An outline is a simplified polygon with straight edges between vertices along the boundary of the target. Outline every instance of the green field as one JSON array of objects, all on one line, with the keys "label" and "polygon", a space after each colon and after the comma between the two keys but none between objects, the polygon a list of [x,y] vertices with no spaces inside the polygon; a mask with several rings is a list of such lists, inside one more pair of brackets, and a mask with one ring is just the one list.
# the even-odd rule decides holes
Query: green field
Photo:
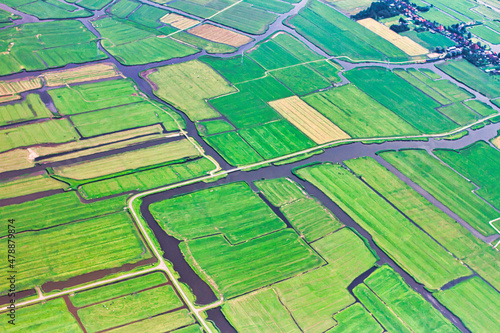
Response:
[{"label": "green field", "polygon": [[469,100],[462,103],[471,108],[475,111],[481,115],[485,117],[491,115],[495,113],[497,113],[497,111],[490,106],[480,101],[476,100]]},{"label": "green field", "polygon": [[1,191],[0,195],[0,199],[4,199],[9,198],[22,196],[34,193],[52,190],[63,189],[68,188],[67,184],[63,183],[52,178],[44,171],[34,174],[29,174],[14,178],[12,178],[0,181],[0,187]]},{"label": "green field", "polygon": [[296,333],[302,332],[295,323],[293,318],[287,311],[278,298],[274,290],[270,288],[265,288],[249,294],[236,298],[230,300],[222,306],[222,311],[224,315],[232,325],[238,332],[245,333],[261,332],[264,333],[285,332]]},{"label": "green field", "polygon": [[467,328],[473,332],[491,332],[496,330],[500,324],[500,297],[498,292],[492,288],[478,277],[473,277],[446,290],[440,292],[436,294],[436,298],[453,313],[459,317]]},{"label": "green field", "polygon": [[344,333],[369,332],[383,332],[383,329],[366,310],[364,307],[357,303],[344,310],[337,314],[333,317],[338,323],[338,325],[331,329],[327,331],[327,333],[340,332]]},{"label": "green field", "polygon": [[109,8],[109,12],[113,15],[121,18],[125,18],[126,17],[136,9],[140,4],[140,3],[133,0],[120,0],[115,3]]},{"label": "green field", "polygon": [[222,293],[226,299],[229,299],[317,267],[325,263],[293,230],[283,229],[237,245],[231,245],[221,234],[187,241],[180,244],[181,250],[186,259],[196,272],[209,281],[211,285]]},{"label": "green field", "polygon": [[154,84],[153,88],[155,95],[186,113],[191,120],[200,120],[217,117],[218,113],[210,107],[205,101],[206,99],[236,91],[227,82],[212,69],[208,66],[201,62],[195,60],[178,64],[161,67],[154,72],[148,75],[148,79]]},{"label": "green field", "polygon": [[491,207],[472,192],[476,187],[449,168],[423,150],[403,150],[398,152],[392,151],[384,152],[380,153],[380,156],[445,205],[481,233],[485,235],[491,235],[496,233],[494,229],[487,223],[498,217],[498,213]]},{"label": "green field", "polygon": [[152,28],[156,28],[162,25],[159,19],[170,12],[161,8],[160,8],[145,4],[142,4],[141,6],[127,17],[127,21],[128,20],[141,25]]},{"label": "green field", "polygon": [[338,74],[342,67],[339,65],[330,60],[326,60],[322,61],[318,61],[309,63],[308,66],[323,76],[323,77],[331,82],[336,83],[340,83],[341,79]]},{"label": "green field", "polygon": [[108,17],[103,17],[90,22],[103,37],[102,46],[121,63],[125,65],[137,65],[166,60],[187,56],[199,52],[199,49],[180,43],[168,37],[162,37],[153,30],[125,21]]},{"label": "green field", "polygon": [[484,141],[479,141],[460,150],[437,149],[433,151],[436,156],[455,170],[470,180],[481,188],[475,192],[496,207],[500,209],[500,175],[497,169],[500,164],[500,151],[492,147]]},{"label": "green field", "polygon": [[485,73],[464,59],[457,60],[449,61],[436,65],[437,67],[449,75],[473,89],[483,94],[492,99],[500,96],[500,79],[495,76]]},{"label": "green field", "polygon": [[54,104],[60,114],[66,115],[70,115],[128,104],[145,101],[143,97],[139,96],[135,84],[130,79],[120,79],[116,80],[112,80],[54,89],[48,90],[48,92],[54,102]]},{"label": "green field", "polygon": [[450,131],[458,126],[455,123],[438,112],[434,109],[439,106],[439,104],[418,90],[403,79],[391,72],[379,67],[373,67],[362,69],[355,69],[345,73],[346,77],[368,95],[401,117],[420,131],[424,133],[437,133]]},{"label": "green field", "polygon": [[134,321],[146,318],[178,308],[183,306],[183,302],[179,298],[171,285],[167,285],[134,293],[80,309],[77,312],[87,332],[92,333],[119,326]]},{"label": "green field", "polygon": [[242,93],[249,93],[261,99],[262,101],[267,102],[287,97],[293,96],[293,93],[287,88],[281,84],[281,83],[271,76],[266,77],[242,83],[237,84],[236,86],[240,91]]},{"label": "green field", "polygon": [[208,143],[208,144],[214,148],[216,152],[220,154],[231,166],[241,166],[256,163],[262,161],[263,159],[252,147],[235,132],[227,132],[202,138]]},{"label": "green field", "polygon": [[[145,249],[141,239],[130,218],[126,213],[116,213],[105,216],[55,227],[35,232],[27,232],[16,235],[16,242],[18,246],[16,253],[16,268],[18,275],[16,281],[16,287],[20,290],[29,289],[49,281],[63,281],[76,276],[103,269],[119,267],[128,263],[133,263],[151,257],[150,253]],[[7,294],[9,281],[5,280],[0,283],[2,294]],[[4,271],[8,270],[8,263],[6,260],[0,267]],[[7,238],[2,239],[3,246],[7,247]]]},{"label": "green field", "polygon": [[229,45],[213,42],[191,34],[182,31],[172,36],[173,40],[181,41],[189,44],[195,47],[200,48],[206,50],[208,54],[219,53],[228,53],[235,52],[237,49],[234,47]]},{"label": "green field", "polygon": [[335,325],[332,315],[353,303],[355,300],[347,290],[347,286],[358,276],[373,266],[378,259],[358,236],[348,228],[344,228],[311,244],[316,251],[327,261],[327,265],[279,283],[272,287],[277,291],[281,301],[290,312],[303,331],[312,332],[322,332]]},{"label": "green field", "polygon": [[359,158],[352,160],[346,161],[346,165],[377,191],[445,248],[473,269],[484,278],[497,287],[500,286],[500,272],[497,264],[500,257],[500,253],[493,249],[488,245],[474,236],[466,229],[398,178],[371,158]]},{"label": "green field", "polygon": [[[79,199],[75,192],[66,192],[26,202],[2,207],[0,216],[6,220],[14,216],[16,220],[16,232],[41,229],[55,226],[74,221],[87,219],[92,217],[121,211],[126,205],[124,197],[117,197],[104,201],[100,201],[89,203],[82,203]],[[0,231],[0,237],[7,236],[7,230]],[[40,190],[37,184],[36,190]],[[36,216],[32,213],[36,211]],[[40,216],[44,217],[42,220]]]},{"label": "green field", "polygon": [[[246,2],[241,2],[236,5],[213,17],[211,20],[220,24],[229,26],[241,31],[252,34],[263,34],[268,28],[270,24],[276,20],[277,15],[266,11],[257,7],[255,7]],[[285,5],[281,2],[273,0],[269,1],[266,0],[262,3],[267,4],[273,3],[282,6]],[[230,3],[234,3],[236,1],[230,1]]]},{"label": "green field", "polygon": [[272,72],[272,75],[297,95],[305,95],[315,91],[329,87],[331,83],[309,67],[308,65],[300,65],[292,67],[276,70]]},{"label": "green field", "polygon": [[14,7],[18,10],[27,14],[35,16],[40,19],[65,19],[87,17],[92,16],[91,12],[75,6],[70,5],[66,3],[53,0],[38,0],[25,4]]},{"label": "green field", "polygon": [[407,71],[403,69],[395,69],[394,72],[396,74],[412,85],[417,88],[436,101],[442,105],[449,104],[452,102],[447,98],[438,92],[433,89],[424,82],[420,81],[418,78],[411,74]]},{"label": "green field", "polygon": [[480,119],[482,117],[461,103],[458,102],[453,104],[439,108],[439,111],[455,122],[460,125],[466,125],[474,122]]},{"label": "green field", "polygon": [[3,29],[0,32],[0,39],[6,50],[8,45],[12,44],[10,51],[5,53],[0,56],[0,75],[5,75],[20,72],[24,69],[29,70],[42,70],[48,68],[63,66],[70,63],[83,63],[107,58],[106,54],[100,51],[96,43],[97,37],[85,28],[82,23],[76,20],[63,20],[49,22],[29,23]]},{"label": "green field", "polygon": [[242,138],[246,141],[265,159],[270,159],[300,151],[315,146],[315,143],[312,141],[289,122],[284,120],[277,121],[254,127],[244,129],[239,131]]},{"label": "green field", "polygon": [[155,218],[166,232],[180,240],[189,239],[218,234],[224,235],[231,244],[247,241],[255,237],[284,228],[286,226],[261,199],[250,189],[249,185],[243,182],[238,182],[203,190],[155,203],[150,206],[150,210]]},{"label": "green field", "polygon": [[200,135],[203,136],[211,135],[220,133],[225,132],[231,131],[235,129],[233,125],[222,119],[215,119],[217,120],[212,120],[208,121],[200,122],[197,123],[197,129]]},{"label": "green field", "polygon": [[483,25],[478,25],[480,26],[475,26],[469,29],[470,32],[478,37],[491,43],[492,44],[500,44],[500,34],[493,30]]},{"label": "green field", "polygon": [[[401,333],[400,326],[408,328],[413,332],[459,332],[459,330],[451,323],[436,309],[418,293],[413,290],[392,267],[385,265],[378,269],[365,280],[365,285],[362,284],[354,289],[355,296],[358,296],[365,306],[374,314],[377,319],[384,316],[383,312],[391,312],[396,315],[399,320],[391,322],[398,327],[392,331]],[[363,303],[367,297],[360,296],[364,294],[371,294],[376,297],[379,303],[371,304],[368,300],[367,305]]]},{"label": "green field", "polygon": [[91,137],[123,130],[162,123],[167,131],[175,131],[180,129],[179,126],[184,127],[184,122],[181,116],[176,112],[159,104],[148,101],[144,102],[129,104],[71,116],[70,119],[79,131],[85,137]]},{"label": "green field", "polygon": [[428,78],[428,76],[417,70],[413,68],[409,68],[408,72],[445,97],[452,102],[459,102],[463,101],[467,99],[474,98],[474,95],[470,93],[464,89],[459,87],[455,84],[445,79],[441,80],[435,80]]},{"label": "green field", "polygon": [[15,325],[9,324],[7,315],[3,313],[4,319],[0,323],[0,329],[4,332],[83,332],[79,326],[76,320],[69,311],[62,297],[33,305],[16,309],[16,316]]},{"label": "green field", "polygon": [[277,207],[280,207],[284,205],[303,198],[307,198],[307,193],[294,182],[288,178],[277,178],[273,179],[264,179],[254,182],[255,186],[264,194],[267,200]]},{"label": "green field", "polygon": [[412,30],[413,31],[409,31],[403,32],[400,34],[408,37],[417,43],[430,50],[434,49],[437,47],[443,48],[447,48],[453,46],[455,46],[455,42],[443,35],[438,33],[434,33],[430,31],[417,32]]},{"label": "green field", "polygon": [[147,289],[168,282],[168,280],[164,273],[160,272],[155,272],[153,273],[122,281],[103,286],[90,289],[72,294],[68,297],[75,307],[79,308],[114,298],[129,295],[141,290]]},{"label": "green field", "polygon": [[354,175],[340,165],[327,163],[299,169],[294,172],[317,187],[336,203],[359,224],[370,233],[376,243],[395,261],[418,281],[431,289],[438,289],[447,282],[462,276],[470,275],[470,271],[451,256],[432,239],[366,185]]},{"label": "green field", "polygon": [[304,97],[303,100],[329,119],[352,137],[369,137],[384,136],[407,135],[416,135],[420,132],[412,126],[410,124],[370,97],[353,85],[346,85],[341,87],[331,89]]},{"label": "green field", "polygon": [[0,126],[17,123],[30,120],[36,119],[47,118],[51,118],[53,114],[52,113],[41,100],[38,94],[28,94],[25,100],[21,102],[8,105],[0,106]]},{"label": "green field", "polygon": [[[108,332],[117,333],[125,333],[148,332],[155,332],[159,333],[164,332],[169,329],[169,332],[180,333],[197,333],[202,331],[197,325],[186,326],[195,323],[195,321],[187,309],[183,309],[177,311],[168,313],[153,317],[149,317],[137,322],[111,330]],[[177,330],[180,326],[181,328]]]},{"label": "green field", "polygon": [[51,143],[62,143],[76,140],[78,138],[78,134],[72,126],[68,119],[55,119],[53,120],[49,120],[0,130],[0,152],[7,151],[14,148],[30,146],[38,144]]},{"label": "green field", "polygon": [[402,51],[387,41],[354,21],[343,15],[327,5],[315,0],[311,2],[294,17],[289,22],[300,34],[332,56],[345,56],[353,60],[373,60],[386,61],[389,59],[392,61],[403,61],[408,60],[408,56]]},{"label": "green field", "polygon": [[169,165],[134,173],[85,184],[79,188],[80,194],[87,199],[93,199],[100,198],[120,193],[135,191],[142,191],[179,182],[198,177],[206,176],[208,172],[215,169],[215,165],[209,160],[205,158],[193,160],[182,163]]},{"label": "green field", "polygon": [[265,70],[249,57],[244,55],[228,58],[224,58],[205,56],[200,57],[199,60],[205,63],[211,67],[233,84],[262,77],[265,75]]}]

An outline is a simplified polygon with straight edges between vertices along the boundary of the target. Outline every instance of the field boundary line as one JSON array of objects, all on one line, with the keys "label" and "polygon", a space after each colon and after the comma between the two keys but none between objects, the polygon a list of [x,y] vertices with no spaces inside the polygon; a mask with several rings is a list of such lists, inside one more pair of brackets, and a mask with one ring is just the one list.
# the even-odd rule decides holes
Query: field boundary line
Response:
[{"label": "field boundary line", "polygon": [[[500,220],[500,216],[499,218],[491,220],[490,222],[489,220],[489,223],[492,227],[493,228],[497,231],[498,234],[500,234],[500,230],[496,227],[495,227],[493,223]],[[500,239],[495,246],[492,247],[495,249],[496,249],[500,243]]]}]

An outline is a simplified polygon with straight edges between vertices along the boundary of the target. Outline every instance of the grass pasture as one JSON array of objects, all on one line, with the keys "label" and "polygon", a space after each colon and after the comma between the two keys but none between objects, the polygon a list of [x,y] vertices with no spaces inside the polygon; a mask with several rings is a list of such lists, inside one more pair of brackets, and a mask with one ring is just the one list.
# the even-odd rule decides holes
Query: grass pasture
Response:
[{"label": "grass pasture", "polygon": [[413,86],[417,88],[436,101],[442,105],[450,104],[452,102],[445,96],[444,96],[430,87],[430,86],[423,82],[418,79],[408,71],[401,69],[395,69],[393,72],[402,78]]},{"label": "grass pasture", "polygon": [[17,6],[16,5],[16,9],[27,14],[35,16],[40,19],[62,19],[79,18],[92,16],[92,13],[79,7],[73,6],[64,2],[54,1],[47,1],[37,0],[23,5]]},{"label": "grass pasture", "polygon": [[180,140],[140,149],[121,153],[88,161],[78,162],[61,166],[53,167],[54,173],[58,176],[78,180],[92,179],[125,172],[131,172],[149,166],[161,164],[174,161],[193,158],[201,154],[192,143],[186,139]]},{"label": "grass pasture", "polygon": [[500,297],[497,291],[496,291],[478,277],[476,276],[460,283],[446,290],[440,292],[436,294],[436,298],[453,313],[460,318],[466,327],[473,332],[488,332],[496,329],[500,324],[500,315],[499,311],[500,305]]},{"label": "grass pasture", "polygon": [[304,101],[322,114],[352,137],[369,137],[419,134],[419,131],[398,116],[353,85],[346,85],[344,86],[313,94],[303,98]]},{"label": "grass pasture", "polygon": [[160,19],[169,13],[167,10],[146,4],[142,4],[141,6],[127,17],[127,20],[131,21],[138,24],[151,28],[156,28],[162,25]]},{"label": "grass pasture", "polygon": [[317,267],[324,263],[322,259],[298,237],[294,231],[285,229],[236,245],[230,245],[222,235],[216,235],[187,241],[180,244],[181,250],[189,263],[198,274],[212,282],[227,300],[237,296]]},{"label": "grass pasture", "polygon": [[246,241],[258,236],[284,228],[286,226],[261,199],[250,189],[249,185],[243,182],[238,182],[199,191],[155,203],[149,207],[152,214],[166,232],[180,240],[193,239],[222,233],[230,244],[234,244]]},{"label": "grass pasture", "polygon": [[490,106],[480,101],[476,100],[469,100],[462,103],[467,106],[484,117],[497,113],[497,111]]},{"label": "grass pasture", "polygon": [[52,113],[41,100],[38,94],[27,94],[26,99],[21,102],[8,105],[0,106],[0,126],[17,123],[30,120],[45,118],[51,118],[53,114]]},{"label": "grass pasture", "polygon": [[[116,197],[108,200],[89,203],[82,203],[75,192],[65,192],[34,200],[12,205],[2,207],[0,217],[7,219],[11,216],[15,216],[16,220],[16,232],[32,231],[55,226],[74,221],[82,220],[123,210],[126,205],[126,201],[124,197]],[[7,230],[0,232],[0,237],[7,236]],[[34,189],[39,190],[38,183]],[[37,211],[37,215],[33,215],[33,211]],[[45,217],[41,220],[39,216]]]},{"label": "grass pasture", "polygon": [[374,265],[377,259],[358,236],[348,228],[344,228],[311,244],[316,251],[329,263],[319,268],[281,282],[273,286],[279,296],[280,301],[284,304],[303,331],[312,332],[323,332],[335,325],[332,315],[353,303],[355,300],[347,290],[347,286],[359,275]]},{"label": "grass pasture", "polygon": [[143,319],[143,320],[114,329],[110,330],[111,333],[124,333],[149,332],[163,332],[163,330],[169,330],[169,332],[182,333],[189,333],[187,330],[191,329],[190,333],[198,333],[201,329],[197,325],[187,326],[195,323],[195,321],[187,309],[183,309],[177,311]]},{"label": "grass pasture", "polygon": [[273,333],[279,331],[283,331],[293,333],[297,333],[302,332],[295,323],[293,318],[281,303],[275,291],[271,288],[265,288],[249,294],[236,298],[230,300],[222,306],[222,311],[224,315],[232,325],[238,332],[247,333],[257,332],[268,333]]},{"label": "grass pasture", "polygon": [[[388,265],[383,265],[368,277],[365,281],[365,285],[362,284],[355,288],[354,292],[356,296],[361,297],[362,303],[374,314],[375,318],[383,317],[383,312],[391,312],[396,315],[398,320],[393,317],[391,325],[396,327],[395,332],[408,331],[408,327],[413,332],[437,332],[458,332],[460,331],[426,300],[421,295],[416,292]],[[376,298],[375,303],[368,301],[370,292],[372,299]],[[368,304],[364,303],[365,299]],[[366,286],[369,288],[362,288]]]},{"label": "grass pasture", "polygon": [[173,164],[156,168],[102,180],[86,184],[79,188],[79,192],[84,198],[91,199],[95,199],[126,192],[137,191],[142,191],[183,181],[207,175],[209,171],[216,169],[213,163],[206,158],[201,158],[196,160],[188,161],[183,163]]},{"label": "grass pasture", "polygon": [[[8,323],[8,320],[2,320],[0,323],[0,330],[7,332],[31,332],[35,331],[42,332],[83,332],[79,326],[77,321],[69,311],[63,299],[61,298],[58,298],[33,305],[20,308],[16,308],[16,319],[23,318],[23,320],[16,320],[14,325]],[[8,317],[4,314],[5,319]]]},{"label": "grass pasture", "polygon": [[449,131],[457,127],[455,123],[434,109],[440,105],[430,98],[401,78],[391,72],[379,67],[372,67],[363,69],[356,69],[345,73],[345,76],[353,83],[371,97],[404,119],[413,126],[423,133],[436,133]]},{"label": "grass pasture", "polygon": [[498,217],[498,213],[486,203],[473,193],[475,186],[423,150],[403,150],[398,152],[392,151],[384,152],[380,153],[380,156],[441,202],[481,233],[485,235],[491,235],[496,233],[487,222]]},{"label": "grass pasture", "polygon": [[237,84],[236,86],[240,91],[240,93],[248,93],[252,94],[263,101],[266,102],[283,98],[293,96],[293,93],[272,76],[268,76],[266,77],[242,83]]},{"label": "grass pasture", "polygon": [[296,65],[298,66],[289,67],[272,71],[272,75],[292,91],[298,95],[305,95],[315,91],[329,87],[331,83],[307,65]]},{"label": "grass pasture", "polygon": [[316,143],[321,144],[337,140],[350,138],[350,136],[343,131],[337,126],[329,121],[327,118],[297,97],[295,96],[270,102],[269,104],[284,117]]},{"label": "grass pasture", "polygon": [[264,159],[236,132],[227,132],[209,136],[203,138],[206,142],[232,166],[241,166],[256,163],[261,161]]},{"label": "grass pasture", "polygon": [[263,193],[267,200],[276,207],[280,207],[284,205],[295,201],[307,197],[305,191],[294,182],[288,178],[277,178],[273,179],[264,179],[254,182],[255,186]]},{"label": "grass pasture", "polygon": [[482,117],[461,103],[458,102],[453,104],[439,108],[439,111],[455,122],[460,125],[464,125],[472,123],[480,119]]},{"label": "grass pasture", "polygon": [[341,332],[343,333],[370,332],[383,332],[383,329],[372,316],[368,313],[366,309],[357,302],[346,309],[337,314],[333,317],[339,324],[326,332],[328,333]]},{"label": "grass pasture", "polygon": [[76,140],[78,135],[68,119],[51,120],[18,126],[0,130],[0,152],[7,151],[14,148],[30,146],[38,144],[51,143],[63,143]]},{"label": "grass pasture", "polygon": [[370,233],[374,240],[389,256],[414,277],[418,281],[431,289],[438,289],[449,281],[470,274],[470,271],[451,256],[432,239],[355,176],[342,166],[326,163],[296,170],[295,173],[302,178],[310,182],[322,191],[366,230]]},{"label": "grass pasture", "polygon": [[233,125],[222,119],[218,119],[214,120],[211,120],[197,123],[197,129],[201,136],[206,136],[234,130],[235,129]]},{"label": "grass pasture", "polygon": [[217,71],[221,75],[227,79],[230,82],[234,84],[262,77],[266,74],[264,68],[263,68],[250,58],[242,55],[229,58],[224,58],[205,56],[200,57],[199,60],[205,63]]},{"label": "grass pasture", "polygon": [[226,44],[235,47],[239,47],[252,41],[253,39],[242,34],[237,33],[233,31],[215,26],[210,24],[202,24],[188,30],[189,33],[202,38],[218,43]]},{"label": "grass pasture", "polygon": [[500,152],[483,141],[479,141],[460,150],[438,149],[432,151],[436,156],[455,170],[467,178],[481,188],[475,192],[496,207],[500,209],[500,176],[497,171],[498,166],[500,162]]},{"label": "grass pasture", "polygon": [[195,47],[206,50],[206,52],[210,54],[215,53],[231,53],[237,50],[235,47],[225,44],[215,42],[181,31],[171,36],[172,40],[183,42]]},{"label": "grass pasture", "polygon": [[179,298],[171,285],[167,285],[139,292],[107,301],[103,303],[89,306],[76,311],[88,333],[92,333],[118,326],[137,320],[143,319],[178,308],[183,306],[183,302]]},{"label": "grass pasture", "polygon": [[500,34],[494,30],[489,28],[489,27],[482,25],[478,25],[480,26],[475,26],[469,29],[470,32],[480,38],[487,41],[488,42],[495,45],[500,44]]},{"label": "grass pasture", "polygon": [[270,159],[289,154],[312,147],[316,144],[286,120],[279,120],[259,126],[240,130],[239,133],[245,141],[246,141],[265,159]]},{"label": "grass pasture", "polygon": [[491,99],[500,96],[500,79],[494,76],[484,72],[464,59],[458,59],[460,60],[447,61],[444,63],[436,65],[440,70],[473,89],[485,95]]},{"label": "grass pasture", "polygon": [[[19,275],[16,281],[18,290],[31,288],[49,281],[63,281],[75,276],[107,268],[119,267],[127,263],[133,263],[151,257],[150,253],[146,251],[138,232],[132,222],[130,217],[125,213],[113,214],[43,230],[35,232],[27,232],[16,235],[16,241],[19,245],[16,254],[17,271]],[[1,290],[8,290],[8,280],[0,282]],[[6,260],[0,267],[3,271],[7,269],[8,264]],[[7,238],[2,239],[3,246],[7,247]],[[92,238],[92,242],[87,241]]]},{"label": "grass pasture", "polygon": [[207,105],[205,100],[214,97],[236,91],[227,82],[212,69],[203,63],[195,60],[178,64],[161,67],[146,76],[152,85],[155,95],[186,113],[191,120],[202,120],[217,117],[218,113]]},{"label": "grass pasture", "polygon": [[428,49],[432,50],[438,47],[445,48],[452,47],[450,46],[455,46],[455,42],[443,35],[438,33],[434,33],[430,31],[417,32],[415,31],[407,31],[400,34],[408,37],[417,43]]},{"label": "grass pasture", "polygon": [[49,177],[45,170],[37,174],[27,175],[0,181],[0,188],[1,190],[0,199],[22,196],[34,193],[67,188],[67,184],[60,182]]},{"label": "grass pasture", "polygon": [[[241,2],[211,18],[212,21],[225,25],[250,34],[262,34],[267,31],[269,25],[275,21],[278,15],[269,12],[253,5],[247,2]],[[282,4],[281,2],[275,1],[265,1],[264,4],[272,2],[278,4]]]}]

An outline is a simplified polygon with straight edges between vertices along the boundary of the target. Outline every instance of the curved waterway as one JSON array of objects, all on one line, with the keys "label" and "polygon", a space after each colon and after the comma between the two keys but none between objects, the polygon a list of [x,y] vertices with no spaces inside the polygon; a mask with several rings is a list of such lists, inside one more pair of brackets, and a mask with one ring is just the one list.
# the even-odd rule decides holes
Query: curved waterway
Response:
[{"label": "curved waterway", "polygon": [[[166,259],[173,263],[174,269],[180,274],[180,281],[189,285],[196,297],[198,305],[210,304],[218,299],[209,286],[197,275],[184,259],[178,246],[180,241],[164,232],[149,212],[149,204],[194,191],[238,181],[243,181],[249,184],[256,180],[283,177],[289,177],[304,187],[308,193],[317,198],[328,208],[346,225],[354,229],[367,239],[370,245],[380,258],[378,264],[388,264],[396,270],[412,288],[418,292],[462,331],[469,332],[458,318],[436,300],[433,295],[403,270],[374,243],[371,236],[357,224],[331,200],[314,186],[295,177],[291,172],[292,168],[311,162],[338,162],[364,156],[371,156],[389,168],[391,167],[376,155],[379,150],[393,149],[420,148],[428,151],[437,148],[459,149],[479,140],[487,141],[494,137],[500,128],[500,124],[492,124],[475,131],[469,131],[469,135],[455,141],[431,139],[427,141],[395,141],[376,144],[352,143],[326,149],[324,153],[313,156],[305,160],[282,166],[271,166],[252,171],[231,173],[214,183],[197,183],[144,197],[140,210],[158,240]],[[261,41],[278,31],[284,31],[296,37],[320,55],[328,57],[326,53],[307,40],[286,24],[287,20],[305,6],[308,0],[302,0],[288,13],[280,14],[265,33],[257,36],[246,34],[255,40],[231,53],[210,55],[223,58],[241,55]],[[136,66],[126,66],[121,64],[105,50],[101,48],[110,58],[89,63],[113,62],[124,75],[133,79],[140,89],[150,98],[167,105],[153,94],[152,88],[139,74],[143,71],[156,67],[189,61],[208,54],[206,50],[187,57]],[[478,99],[497,109],[487,98],[445,74],[431,63],[406,65],[371,63],[353,63],[337,59],[345,71],[360,67],[377,66],[389,68],[428,68],[470,92]],[[469,229],[477,237],[486,242],[492,240],[479,234],[452,212],[402,174],[392,168],[391,171],[450,216]],[[224,170],[232,169],[198,134],[196,127],[184,114],[180,113],[186,121],[188,135],[196,139],[203,147],[206,153],[214,157]],[[212,321],[224,332],[235,332],[218,307],[207,311],[208,319]],[[15,22],[15,25],[40,21],[36,17],[22,13],[0,4],[0,8],[11,11],[23,17]],[[105,14],[105,9],[95,12],[93,17],[79,19],[87,28],[100,38],[99,34],[89,21]],[[40,75],[44,71],[24,72],[2,77],[2,79],[11,79]],[[363,281],[374,269],[370,269],[352,282],[348,289],[351,293],[353,287]],[[45,88],[38,90],[45,103],[53,109],[53,104]],[[40,196],[34,195],[9,200],[9,204],[32,200]],[[156,7],[164,7],[150,1],[142,0],[143,2]],[[74,68],[81,65],[71,64],[58,69]],[[35,168],[23,170],[27,173],[39,169]],[[186,14],[174,9],[169,8],[170,11]],[[193,15],[186,15],[193,18],[202,19]],[[1,174],[0,178],[6,178],[7,174]],[[349,82],[343,77],[343,84]],[[457,282],[451,281],[446,287]],[[1,206],[8,202],[0,202]],[[37,89],[31,92],[37,93]],[[48,167],[50,163],[43,166]]]}]

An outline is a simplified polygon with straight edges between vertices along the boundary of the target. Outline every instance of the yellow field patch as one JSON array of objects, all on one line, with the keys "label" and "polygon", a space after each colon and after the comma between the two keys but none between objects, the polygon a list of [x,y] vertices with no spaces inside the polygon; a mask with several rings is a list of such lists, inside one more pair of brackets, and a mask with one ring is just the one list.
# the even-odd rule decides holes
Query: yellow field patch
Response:
[{"label": "yellow field patch", "polygon": [[269,102],[270,106],[272,107],[301,131],[318,144],[321,144],[337,140],[350,138],[350,136],[309,105],[296,96],[286,98]]},{"label": "yellow field patch", "polygon": [[492,142],[498,149],[500,149],[500,136],[497,137],[492,140]]},{"label": "yellow field patch", "polygon": [[16,94],[14,95],[0,96],[0,103],[3,103],[11,101],[18,100],[22,98],[21,95]]},{"label": "yellow field patch", "polygon": [[234,47],[238,47],[242,45],[246,44],[252,41],[253,39],[242,34],[238,33],[222,28],[209,24],[205,24],[198,26],[191,29],[188,32],[199,37],[215,42],[229,45]]},{"label": "yellow field patch", "polygon": [[107,78],[120,77],[124,77],[113,63],[100,63],[98,64],[86,65],[64,70],[46,72],[42,74],[47,86],[51,87],[80,82],[84,82]]},{"label": "yellow field patch", "polygon": [[0,81],[0,96],[11,96],[23,92],[40,88],[42,87],[42,82],[40,78],[36,77],[26,77],[24,78],[5,81]]},{"label": "yellow field patch", "polygon": [[393,31],[389,28],[382,24],[371,18],[356,21],[363,26],[391,43],[403,51],[407,54],[411,56],[415,56],[424,55],[430,52],[429,51],[406,36],[402,36]]},{"label": "yellow field patch", "polygon": [[164,16],[159,20],[162,22],[168,24],[178,29],[184,30],[194,26],[195,25],[199,23],[200,23],[200,21],[183,16],[173,13],[169,13]]}]

